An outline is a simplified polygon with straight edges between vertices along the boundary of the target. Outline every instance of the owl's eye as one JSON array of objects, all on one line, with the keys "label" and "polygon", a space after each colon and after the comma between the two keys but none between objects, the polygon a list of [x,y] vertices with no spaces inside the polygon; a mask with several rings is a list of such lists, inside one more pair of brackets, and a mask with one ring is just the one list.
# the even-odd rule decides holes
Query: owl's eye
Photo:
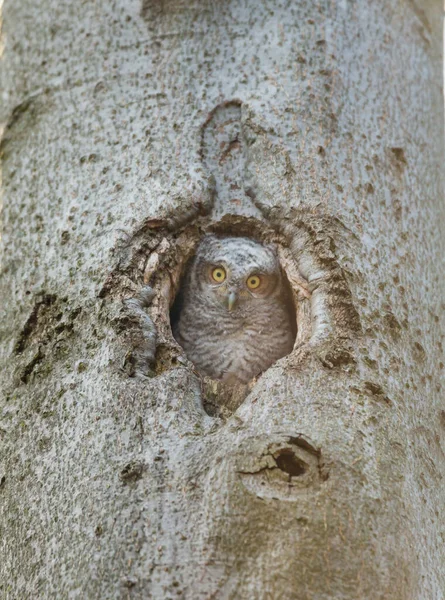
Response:
[{"label": "owl's eye", "polygon": [[247,279],[247,284],[248,288],[252,290],[256,289],[260,286],[261,280],[259,276],[255,275],[251,276]]},{"label": "owl's eye", "polygon": [[218,283],[222,283],[226,278],[226,274],[225,270],[221,267],[217,267],[213,269],[212,273],[212,277],[214,281]]}]

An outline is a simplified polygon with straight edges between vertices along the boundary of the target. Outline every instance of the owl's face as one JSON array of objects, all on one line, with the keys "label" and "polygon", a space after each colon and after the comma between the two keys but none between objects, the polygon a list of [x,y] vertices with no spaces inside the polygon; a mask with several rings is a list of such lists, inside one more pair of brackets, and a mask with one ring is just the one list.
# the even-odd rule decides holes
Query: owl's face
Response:
[{"label": "owl's face", "polygon": [[220,304],[229,312],[237,312],[247,308],[254,308],[258,301],[272,295],[280,283],[280,269],[276,255],[272,249],[248,238],[238,238],[234,237],[220,238],[213,236],[207,236],[202,241],[197,252],[191,284],[213,304]]}]

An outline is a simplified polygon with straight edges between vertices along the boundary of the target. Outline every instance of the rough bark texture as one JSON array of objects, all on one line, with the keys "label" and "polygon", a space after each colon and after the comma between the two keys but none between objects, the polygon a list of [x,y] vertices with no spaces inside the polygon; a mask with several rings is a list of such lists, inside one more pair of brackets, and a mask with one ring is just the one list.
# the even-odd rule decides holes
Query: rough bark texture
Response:
[{"label": "rough bark texture", "polygon": [[[3,11],[2,117],[3,263],[1,278],[0,523],[0,597],[5,598],[157,598],[438,600],[445,597],[445,535],[444,531],[445,417],[442,352],[444,269],[443,107],[441,51],[441,2],[434,0],[287,1],[283,0],[117,0],[113,1],[5,0]],[[278,242],[298,301],[297,317],[300,328],[294,353],[278,362],[222,411],[216,408],[226,392],[199,378],[172,339],[167,314],[184,263],[202,233],[214,229],[246,231]],[[150,308],[121,301],[137,294],[145,282],[156,292]],[[152,362],[147,339],[157,328],[157,353]],[[149,378],[138,373],[145,360]]]}]

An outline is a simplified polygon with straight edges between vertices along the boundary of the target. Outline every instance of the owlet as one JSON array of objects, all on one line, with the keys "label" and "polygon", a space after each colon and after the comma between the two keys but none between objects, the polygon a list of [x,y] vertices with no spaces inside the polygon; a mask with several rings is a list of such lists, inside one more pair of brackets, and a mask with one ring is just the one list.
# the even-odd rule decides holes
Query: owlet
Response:
[{"label": "owlet", "polygon": [[270,247],[245,237],[229,237],[221,238],[211,235],[203,238],[185,276],[179,302],[179,313],[173,326],[174,336],[198,371],[215,379],[220,379],[229,383],[246,383],[292,350],[296,331],[296,325],[289,290],[274,250]]}]

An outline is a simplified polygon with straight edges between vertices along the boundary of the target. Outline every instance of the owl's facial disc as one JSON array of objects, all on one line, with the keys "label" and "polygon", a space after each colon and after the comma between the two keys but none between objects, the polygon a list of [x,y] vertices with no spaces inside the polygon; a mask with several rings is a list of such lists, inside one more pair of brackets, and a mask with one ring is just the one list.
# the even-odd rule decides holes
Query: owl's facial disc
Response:
[{"label": "owl's facial disc", "polygon": [[202,274],[204,282],[209,285],[213,293],[208,297],[220,304],[230,313],[235,316],[240,314],[239,311],[253,310],[251,302],[267,298],[277,285],[276,263],[266,264],[260,269],[253,264],[253,259],[249,255],[237,257],[230,263],[221,255],[215,252],[210,261],[206,258],[200,261],[198,272]]}]

